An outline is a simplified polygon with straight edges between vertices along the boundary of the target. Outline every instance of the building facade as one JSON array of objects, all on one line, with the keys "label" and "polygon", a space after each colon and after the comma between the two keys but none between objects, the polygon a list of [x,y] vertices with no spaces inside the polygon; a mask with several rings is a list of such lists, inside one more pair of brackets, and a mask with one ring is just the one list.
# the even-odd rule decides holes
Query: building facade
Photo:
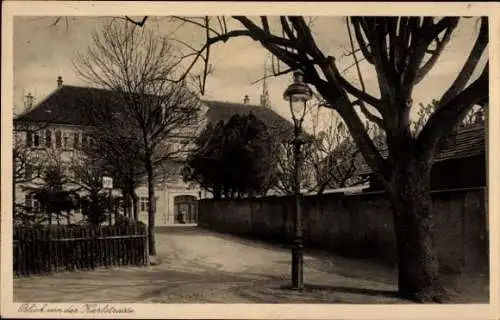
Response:
[{"label": "building facade", "polygon": [[[14,119],[14,134],[15,138],[14,149],[29,153],[30,163],[35,159],[38,164],[45,164],[49,161],[60,161],[68,166],[85,156],[81,150],[82,146],[94,143],[88,133],[91,124],[87,115],[90,111],[89,107],[94,101],[88,99],[110,99],[106,96],[114,93],[100,89],[64,85],[60,76],[57,81],[57,89],[35,105],[27,105],[27,111]],[[155,183],[155,225],[162,226],[180,224],[195,224],[197,220],[197,199],[212,197],[209,193],[183,181],[180,171],[183,165],[181,156],[173,166],[178,171],[167,179]],[[199,127],[204,127],[208,122],[226,121],[235,114],[248,114],[250,111],[269,126],[289,132],[292,128],[291,123],[280,116],[270,108],[268,93],[265,87],[261,100],[261,105],[251,105],[248,96],[240,103],[202,100],[202,104]],[[25,191],[26,187],[40,183],[40,177],[34,177],[28,163],[26,168],[20,169],[14,182],[15,204],[23,204],[27,207],[35,208],[40,205]],[[139,217],[145,224],[148,220],[148,192],[146,184],[142,183],[136,190],[139,201]],[[198,131],[187,128],[179,141],[167,141],[166,146],[176,148],[176,144],[193,141]],[[77,208],[68,220],[60,223],[75,223],[82,220],[81,212]],[[14,163],[14,170],[18,170],[23,159]],[[113,196],[120,197],[120,190],[113,190]],[[65,173],[72,179],[70,170]]]}]

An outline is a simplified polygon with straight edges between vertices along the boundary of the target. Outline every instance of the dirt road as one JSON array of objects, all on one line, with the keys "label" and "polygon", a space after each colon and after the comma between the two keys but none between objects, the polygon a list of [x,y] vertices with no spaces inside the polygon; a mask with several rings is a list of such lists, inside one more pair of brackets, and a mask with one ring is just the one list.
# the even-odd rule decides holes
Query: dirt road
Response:
[{"label": "dirt road", "polygon": [[14,301],[19,302],[88,302],[113,303],[301,303],[405,303],[394,296],[396,289],[394,272],[366,263],[313,253],[306,254],[304,273],[306,286],[304,292],[295,292],[287,288],[290,282],[290,252],[285,248],[218,234],[194,228],[172,229],[157,234],[157,265],[145,268],[119,268],[56,274],[48,276],[22,278],[14,280]]}]

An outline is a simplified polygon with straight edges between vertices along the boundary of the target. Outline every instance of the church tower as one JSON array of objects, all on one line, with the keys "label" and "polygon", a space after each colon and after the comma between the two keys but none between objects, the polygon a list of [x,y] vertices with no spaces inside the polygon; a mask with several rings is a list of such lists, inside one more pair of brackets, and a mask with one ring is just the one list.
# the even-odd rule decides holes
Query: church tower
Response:
[{"label": "church tower", "polygon": [[263,82],[262,93],[260,97],[260,102],[261,106],[266,107],[271,107],[270,102],[269,94],[267,84],[267,57],[264,63],[264,75]]}]

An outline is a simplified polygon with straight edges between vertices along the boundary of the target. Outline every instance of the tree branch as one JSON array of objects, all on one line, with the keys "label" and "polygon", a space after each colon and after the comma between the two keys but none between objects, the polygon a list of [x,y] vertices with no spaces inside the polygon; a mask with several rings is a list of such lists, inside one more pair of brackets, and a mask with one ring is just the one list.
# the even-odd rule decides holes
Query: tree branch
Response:
[{"label": "tree branch", "polygon": [[259,79],[252,82],[251,83],[251,84],[255,84],[259,82],[269,78],[278,76],[290,73],[294,71],[294,69],[288,68],[287,69],[277,72],[273,72],[273,74],[262,77]]},{"label": "tree branch", "polygon": [[440,106],[446,104],[464,88],[471,77],[478,64],[483,53],[488,43],[488,17],[482,17],[480,30],[473,47],[466,62],[454,81],[442,97],[436,109],[442,108]]},{"label": "tree branch", "polygon": [[476,104],[478,104],[488,99],[489,86],[489,64],[486,64],[480,77],[459,94],[452,98],[433,113],[417,138],[417,143],[423,148],[429,152],[428,156],[432,155],[439,140],[443,135],[447,134],[466,113],[471,108]]},{"label": "tree branch", "polygon": [[363,101],[371,105],[377,109],[380,113],[381,104],[380,100],[365,92],[360,90],[355,87],[348,81],[342,76],[339,74],[337,76],[339,83],[347,92],[351,94],[358,99]]},{"label": "tree branch", "polygon": [[369,120],[375,123],[379,128],[383,128],[384,124],[383,123],[383,119],[382,119],[375,115],[371,113],[363,102],[364,101],[357,100],[353,102],[353,106],[358,105],[360,108],[362,112],[366,117]]},{"label": "tree branch", "polygon": [[127,21],[137,26],[142,27],[143,27],[146,22],[148,18],[148,16],[145,16],[141,19],[143,20],[137,21],[132,19],[128,16],[125,16],[126,21]]},{"label": "tree branch", "polygon": [[420,83],[435,64],[441,55],[444,49],[448,43],[450,39],[452,32],[452,28],[447,28],[442,40],[439,40],[439,38],[436,38],[436,49],[432,51],[431,56],[423,66],[417,71],[415,79],[416,84]]},{"label": "tree branch", "polygon": [[363,55],[367,61],[371,64],[375,63],[373,62],[373,56],[369,48],[371,46],[370,45],[367,34],[366,41],[361,28],[361,19],[363,18],[357,17],[351,17],[351,23],[353,24],[355,33],[356,39],[359,45],[359,49],[362,51]]}]

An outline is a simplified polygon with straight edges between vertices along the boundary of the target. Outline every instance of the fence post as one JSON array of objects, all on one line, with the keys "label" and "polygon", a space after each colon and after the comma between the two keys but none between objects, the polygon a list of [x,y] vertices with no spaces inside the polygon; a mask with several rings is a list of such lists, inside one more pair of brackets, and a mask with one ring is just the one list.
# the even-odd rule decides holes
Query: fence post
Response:
[{"label": "fence post", "polygon": [[142,228],[145,232],[145,239],[144,237],[145,244],[144,257],[145,255],[144,261],[144,265],[150,265],[149,250],[149,236],[148,229],[147,227],[143,225]]}]

